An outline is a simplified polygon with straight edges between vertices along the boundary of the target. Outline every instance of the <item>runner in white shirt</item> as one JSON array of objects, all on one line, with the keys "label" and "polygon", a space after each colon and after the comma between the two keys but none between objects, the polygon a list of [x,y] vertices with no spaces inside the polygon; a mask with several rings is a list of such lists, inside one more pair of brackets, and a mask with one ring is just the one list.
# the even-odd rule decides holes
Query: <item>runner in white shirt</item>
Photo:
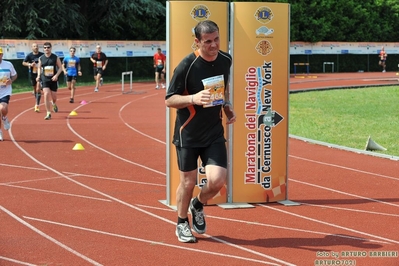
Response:
[{"label": "runner in white shirt", "polygon": [[12,63],[8,61],[3,60],[3,50],[0,46],[0,117],[1,115],[0,124],[0,141],[3,141],[3,133],[1,130],[1,126],[2,122],[5,130],[10,130],[10,124],[8,118],[7,119],[9,101],[12,93],[12,84],[17,78],[17,73]]}]

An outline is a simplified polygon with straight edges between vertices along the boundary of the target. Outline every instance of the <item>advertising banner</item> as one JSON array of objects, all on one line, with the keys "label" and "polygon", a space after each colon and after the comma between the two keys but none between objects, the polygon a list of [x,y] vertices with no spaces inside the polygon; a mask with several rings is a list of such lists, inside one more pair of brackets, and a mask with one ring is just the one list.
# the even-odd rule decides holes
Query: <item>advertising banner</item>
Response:
[{"label": "advertising banner", "polygon": [[[228,52],[228,3],[224,2],[198,1],[167,1],[167,23],[168,27],[167,34],[167,48],[169,55],[167,58],[167,80],[170,80],[173,71],[182,59],[197,49],[194,41],[195,37],[193,30],[197,23],[204,20],[211,20],[218,24],[220,35],[220,49]],[[176,205],[176,190],[179,184],[179,171],[177,165],[175,146],[171,143],[176,115],[176,110],[172,108],[167,109],[167,136],[166,140],[167,144],[167,205]],[[203,167],[199,167],[197,181],[197,185],[194,191],[194,195],[198,194],[206,179]],[[226,202],[226,188],[223,188],[220,193],[206,204],[216,204]],[[201,166],[200,160],[198,165]]]},{"label": "advertising banner", "polygon": [[[99,40],[95,41],[81,40],[49,40],[56,49],[57,54],[62,57],[68,54],[71,46],[76,47],[76,55],[82,58],[88,58],[95,52],[95,48],[98,44],[102,46],[102,51],[106,53],[108,57],[152,57],[159,46],[166,56],[167,51],[166,46],[166,41],[113,41]],[[290,55],[341,54],[371,54],[377,56],[383,45],[385,50],[388,54],[399,54],[399,43],[363,42],[320,42],[316,43],[302,42],[291,42],[289,47]],[[36,42],[39,46],[39,50],[43,52],[43,44],[47,40],[34,40],[0,39],[0,47],[2,47],[4,52],[4,59],[10,60],[17,59],[24,59],[27,54],[31,52],[31,44]]]},{"label": "advertising banner", "polygon": [[[112,41],[100,40],[96,41],[74,40],[48,40],[49,41],[52,45],[52,52],[60,57],[64,57],[69,54],[69,47],[76,47],[76,56],[83,58],[89,58],[96,50],[96,45],[101,45],[102,51],[109,57],[152,57],[156,51],[158,47],[162,49],[163,53],[166,54],[166,41]],[[43,44],[48,41],[46,40],[16,40],[2,39],[0,41],[0,45],[3,49],[4,55],[4,59],[10,60],[15,59],[24,59],[26,55],[32,52],[31,47],[33,43],[38,44],[39,50],[43,52]]]},{"label": "advertising banner", "polygon": [[399,54],[399,43],[357,42],[319,42],[315,43],[303,42],[290,42],[290,55],[301,55],[324,54],[356,54],[360,55],[365,54],[373,54],[377,55],[380,51],[382,46],[384,46],[385,50],[388,54]]},{"label": "advertising banner", "polygon": [[274,202],[286,199],[287,190],[288,124],[289,63],[289,41],[290,9],[289,4],[258,2],[236,2],[232,4],[231,21],[233,68],[234,85],[233,104],[237,117],[237,122],[233,124],[232,199],[233,203],[243,202],[254,203]]}]

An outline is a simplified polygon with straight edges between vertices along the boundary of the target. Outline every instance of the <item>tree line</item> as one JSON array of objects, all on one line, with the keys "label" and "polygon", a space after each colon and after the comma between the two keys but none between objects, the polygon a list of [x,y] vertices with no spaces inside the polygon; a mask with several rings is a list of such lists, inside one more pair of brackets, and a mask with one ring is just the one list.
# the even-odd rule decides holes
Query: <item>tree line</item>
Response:
[{"label": "tree line", "polygon": [[[166,40],[166,0],[60,0],[54,1],[32,0],[1,0],[0,5],[0,37],[16,39],[63,39],[88,40]],[[290,3],[291,9],[291,41],[317,42],[322,41],[357,42],[396,42],[399,38],[399,31],[395,30],[399,23],[399,1],[395,0],[269,0],[268,2]],[[265,2],[258,0],[252,1],[240,0],[240,2]]]}]

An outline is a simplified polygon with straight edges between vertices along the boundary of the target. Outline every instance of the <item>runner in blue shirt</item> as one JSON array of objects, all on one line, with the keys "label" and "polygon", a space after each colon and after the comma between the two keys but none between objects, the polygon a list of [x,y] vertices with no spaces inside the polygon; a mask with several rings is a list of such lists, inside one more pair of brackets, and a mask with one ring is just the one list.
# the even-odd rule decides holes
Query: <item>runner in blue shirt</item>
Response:
[{"label": "runner in blue shirt", "polygon": [[62,67],[65,75],[66,77],[67,87],[71,92],[70,103],[74,103],[75,90],[75,86],[77,78],[77,76],[81,76],[82,75],[80,62],[80,58],[76,56],[75,57],[76,48],[72,47],[69,49],[70,55],[65,57],[63,61]]}]

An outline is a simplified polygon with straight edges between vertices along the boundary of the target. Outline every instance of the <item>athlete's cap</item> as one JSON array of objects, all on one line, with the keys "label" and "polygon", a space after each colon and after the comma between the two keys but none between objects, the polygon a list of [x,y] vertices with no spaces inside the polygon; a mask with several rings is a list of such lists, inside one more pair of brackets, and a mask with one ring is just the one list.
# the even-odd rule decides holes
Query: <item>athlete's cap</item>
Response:
[{"label": "athlete's cap", "polygon": [[1,46],[0,49],[0,54],[3,54],[3,50]]}]

